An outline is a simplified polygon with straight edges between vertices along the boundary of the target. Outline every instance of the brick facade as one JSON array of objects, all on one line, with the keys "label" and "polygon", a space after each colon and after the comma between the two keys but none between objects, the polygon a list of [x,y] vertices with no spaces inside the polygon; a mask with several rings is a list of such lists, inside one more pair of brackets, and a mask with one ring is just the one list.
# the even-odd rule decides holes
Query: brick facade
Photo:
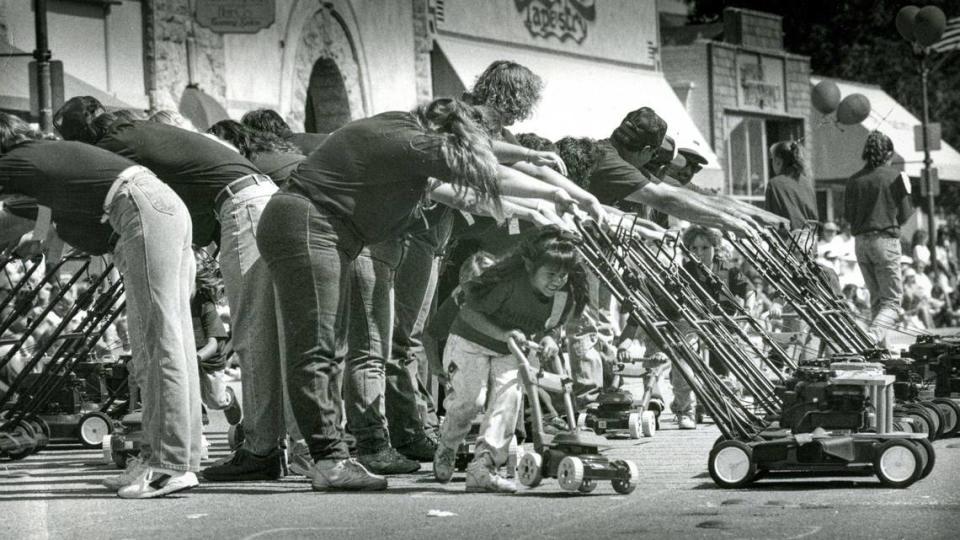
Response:
[{"label": "brick facade", "polygon": [[413,7],[414,48],[416,81],[416,93],[418,102],[429,101],[433,96],[432,84],[431,53],[433,46],[433,37],[435,33],[434,23],[432,19],[430,0],[411,0]]},{"label": "brick facade", "polygon": [[726,8],[723,13],[724,29],[724,41],[727,43],[765,49],[783,50],[783,39],[782,20],[780,16],[762,12],[735,8]]},{"label": "brick facade", "polygon": [[[738,9],[729,8],[724,11],[724,32],[722,41],[700,39],[688,45],[668,46],[663,49],[663,68],[666,78],[675,86],[692,83],[696,86],[687,100],[687,109],[697,126],[708,138],[727,176],[726,192],[730,190],[730,165],[727,161],[727,134],[730,117],[744,115],[778,121],[802,121],[803,131],[795,135],[809,141],[813,130],[808,120],[810,109],[810,63],[807,57],[784,52],[781,18],[774,15]],[[746,83],[756,83],[758,78],[767,83],[777,82],[782,102],[754,101],[743,98],[749,89]],[[761,66],[748,80],[741,63],[752,60]],[[778,80],[772,67],[782,66],[783,80]]]},{"label": "brick facade", "polygon": [[177,109],[183,91],[189,83],[187,57],[187,39],[193,36],[196,67],[194,82],[205,92],[221,103],[225,102],[226,91],[224,46],[222,36],[199,26],[193,20],[187,0],[144,0],[145,20],[144,46],[145,64],[148,80],[152,78],[152,88],[149,88],[151,109]]}]

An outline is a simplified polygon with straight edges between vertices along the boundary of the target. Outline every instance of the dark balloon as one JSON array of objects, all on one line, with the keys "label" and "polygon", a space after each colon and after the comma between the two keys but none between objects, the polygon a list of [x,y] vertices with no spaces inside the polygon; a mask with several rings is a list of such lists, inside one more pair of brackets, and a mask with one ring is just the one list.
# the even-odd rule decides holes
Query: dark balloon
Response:
[{"label": "dark balloon", "polygon": [[841,94],[837,85],[833,81],[823,80],[812,88],[811,100],[814,108],[824,115],[828,115],[836,111],[841,99]]},{"label": "dark balloon", "polygon": [[857,93],[849,95],[842,100],[837,109],[837,121],[842,124],[849,125],[854,125],[859,124],[868,118],[871,110],[871,105],[869,99],[862,94]]},{"label": "dark balloon", "polygon": [[920,8],[911,4],[900,9],[897,14],[895,22],[897,30],[904,39],[911,42],[915,39],[914,31],[915,23],[915,18]]}]

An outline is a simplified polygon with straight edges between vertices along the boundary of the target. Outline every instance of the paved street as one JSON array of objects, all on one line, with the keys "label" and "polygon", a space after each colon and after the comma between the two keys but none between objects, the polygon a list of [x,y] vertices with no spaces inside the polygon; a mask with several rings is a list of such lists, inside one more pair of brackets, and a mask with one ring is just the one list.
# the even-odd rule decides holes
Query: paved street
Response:
[{"label": "paved street", "polygon": [[[446,487],[434,482],[429,467],[418,473],[391,478],[389,492],[372,494],[314,494],[305,478],[293,477],[277,482],[234,484],[206,484],[186,494],[153,501],[122,501],[97,483],[117,470],[102,463],[99,452],[68,446],[51,447],[21,462],[0,462],[0,538],[239,538],[611,538],[615,537],[846,538],[956,538],[960,516],[960,439],[936,440],[937,466],[930,477],[905,490],[883,489],[874,477],[799,479],[768,478],[745,490],[721,490],[714,485],[706,471],[707,452],[719,433],[712,425],[680,432],[668,423],[651,439],[614,441],[607,455],[637,460],[641,470],[642,485],[630,496],[619,496],[605,483],[589,496],[562,493],[555,479],[512,496],[464,494],[462,474]],[[208,430],[212,460],[226,455],[226,426],[221,415],[214,413]]]}]

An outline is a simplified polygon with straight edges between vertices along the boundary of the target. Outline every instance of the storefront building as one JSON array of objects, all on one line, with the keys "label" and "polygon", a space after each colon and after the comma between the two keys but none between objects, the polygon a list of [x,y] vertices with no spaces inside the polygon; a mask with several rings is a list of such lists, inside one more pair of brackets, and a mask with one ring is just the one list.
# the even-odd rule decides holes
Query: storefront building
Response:
[{"label": "storefront building", "polygon": [[[711,162],[696,180],[701,186],[719,188],[724,177],[717,156],[664,77],[661,67],[656,0],[490,0],[482,2],[464,0],[50,0],[51,49],[68,76],[84,84],[67,84],[64,95],[93,94],[111,106],[154,110],[175,108],[188,115],[201,130],[223,117],[237,118],[252,108],[275,108],[296,129],[328,133],[350,120],[389,110],[407,110],[432,96],[460,95],[492,61],[504,59],[521,63],[542,77],[545,83],[543,99],[533,117],[512,128],[516,133],[533,132],[554,140],[567,135],[606,138],[628,111],[647,105],[655,109],[669,124],[668,132],[683,146],[695,148]],[[28,52],[34,48],[31,2],[0,0],[0,43]],[[25,58],[3,65],[18,76],[0,85],[0,108],[22,113],[30,93]]]},{"label": "storefront building", "polygon": [[811,136],[810,115],[810,58],[785,52],[783,46],[782,19],[777,15],[727,7],[720,23],[705,25],[686,25],[682,17],[663,16],[661,30],[663,45],[661,55],[663,71],[700,131],[704,133],[726,172],[722,192],[756,203],[762,202],[767,179],[771,178],[769,148],[774,142],[793,140],[809,141]]}]

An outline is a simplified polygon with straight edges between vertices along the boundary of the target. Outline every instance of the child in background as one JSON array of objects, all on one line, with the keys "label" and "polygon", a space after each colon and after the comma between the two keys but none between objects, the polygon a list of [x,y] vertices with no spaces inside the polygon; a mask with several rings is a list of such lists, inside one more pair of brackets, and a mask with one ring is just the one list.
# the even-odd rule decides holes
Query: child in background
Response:
[{"label": "child in background", "polygon": [[435,477],[442,482],[448,482],[452,476],[457,449],[484,403],[478,399],[489,378],[489,405],[484,414],[473,461],[467,466],[466,487],[467,491],[516,492],[515,484],[497,475],[498,468],[505,463],[520,409],[522,391],[517,362],[507,346],[510,338],[524,344],[529,337],[539,342],[543,359],[559,354],[558,340],[551,334],[572,316],[580,315],[587,300],[586,278],[572,237],[554,227],[545,227],[527,239],[518,250],[464,286],[465,301],[452,327],[442,360],[452,389],[445,399],[447,417],[441,428],[441,436],[434,462]]},{"label": "child in background", "polygon": [[218,311],[217,304],[222,295],[222,280],[215,262],[208,257],[204,251],[195,248],[196,268],[196,290],[190,304],[199,368],[201,399],[206,408],[214,410],[222,410],[228,422],[232,425],[238,425],[242,418],[241,407],[232,388],[227,385],[224,376],[226,357],[222,354],[224,345],[229,337]]}]

